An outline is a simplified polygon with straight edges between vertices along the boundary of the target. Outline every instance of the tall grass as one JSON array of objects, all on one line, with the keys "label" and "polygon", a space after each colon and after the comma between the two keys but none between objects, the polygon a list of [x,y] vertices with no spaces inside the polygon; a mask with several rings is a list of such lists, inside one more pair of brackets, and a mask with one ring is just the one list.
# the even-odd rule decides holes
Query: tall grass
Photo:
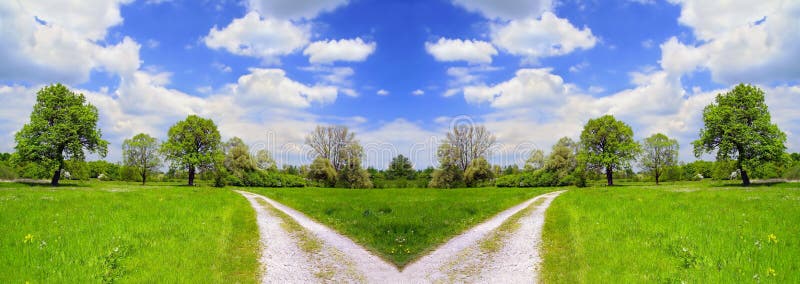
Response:
[{"label": "tall grass", "polygon": [[482,188],[460,189],[381,189],[365,190],[351,189],[305,188],[288,189],[274,188],[251,188],[247,190],[265,195],[296,209],[348,236],[377,254],[401,267],[405,265],[456,235],[501,211],[535,196],[558,189],[556,188]]},{"label": "tall grass", "polygon": [[252,283],[258,281],[258,233],[253,210],[242,196],[228,190],[174,186],[140,186],[132,184],[91,182],[56,188],[18,184],[0,183],[0,282],[5,283],[64,283],[128,282],[143,283],[167,282],[200,283]]},{"label": "tall grass", "polygon": [[556,199],[548,210],[543,234],[544,260],[541,279],[546,283],[620,283],[643,282],[670,283],[731,283],[756,282],[799,283],[800,277],[800,191],[797,184],[784,184],[746,188],[699,182],[688,182],[655,187],[634,185],[570,190]]}]

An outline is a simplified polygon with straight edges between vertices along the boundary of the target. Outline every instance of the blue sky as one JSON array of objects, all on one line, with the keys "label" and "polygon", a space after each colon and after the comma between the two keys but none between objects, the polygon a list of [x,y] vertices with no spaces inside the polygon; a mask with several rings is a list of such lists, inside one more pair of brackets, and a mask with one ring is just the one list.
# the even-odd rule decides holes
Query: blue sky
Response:
[{"label": "blue sky", "polygon": [[795,1],[701,1],[697,0],[575,1],[540,0],[526,1],[455,0],[451,1],[295,0],[188,1],[183,0],[68,1],[6,1],[0,5],[0,56],[8,60],[0,70],[0,152],[13,150],[13,134],[25,123],[39,87],[60,81],[81,92],[99,109],[104,137],[112,143],[108,160],[118,160],[121,141],[142,131],[163,139],[169,126],[190,113],[214,118],[225,138],[240,136],[255,147],[267,147],[284,163],[307,163],[302,146],[304,136],[317,124],[343,124],[352,128],[367,149],[367,165],[382,167],[396,154],[410,155],[418,168],[434,164],[435,144],[455,119],[486,125],[499,139],[492,161],[499,164],[521,163],[532,148],[548,149],[561,136],[577,137],[583,124],[592,117],[611,113],[633,126],[637,140],[660,131],[680,140],[682,160],[693,160],[690,142],[698,136],[702,108],[713,100],[713,96],[742,81],[765,89],[774,120],[788,135],[790,151],[800,151],[797,109],[800,92],[800,30],[800,5]]}]

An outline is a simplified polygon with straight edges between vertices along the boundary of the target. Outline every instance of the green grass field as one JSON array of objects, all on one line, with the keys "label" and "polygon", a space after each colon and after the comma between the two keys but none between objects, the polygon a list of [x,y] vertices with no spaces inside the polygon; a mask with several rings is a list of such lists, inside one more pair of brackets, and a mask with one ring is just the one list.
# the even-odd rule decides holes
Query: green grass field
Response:
[{"label": "green grass field", "polygon": [[606,282],[627,283],[649,282],[660,283],[730,283],[757,282],[800,283],[800,183],[791,183],[747,188],[702,182],[690,182],[670,185],[654,186],[631,185],[608,188],[600,187],[570,190],[555,200],[548,211],[543,235],[544,259],[541,280],[546,283],[602,283]]},{"label": "green grass field", "polygon": [[[183,282],[246,283],[257,282],[259,245],[255,216],[247,201],[229,188],[191,187],[162,184],[142,186],[132,183],[99,182],[93,181],[55,188],[15,183],[0,183],[0,283],[83,282]],[[546,283],[645,282],[733,283],[742,282],[799,283],[800,274],[800,183],[790,183],[745,188],[709,182],[687,182],[657,186],[633,183],[612,187],[571,188],[555,200],[548,211],[543,236],[544,261],[540,279]],[[535,196],[561,188],[486,188],[439,190],[433,189],[395,189],[361,190],[318,188],[247,188],[297,209],[357,241],[386,259],[402,267],[463,231],[507,208]]]},{"label": "green grass field", "polygon": [[244,198],[229,190],[203,187],[163,186],[140,186],[133,184],[101,182],[91,182],[55,188],[0,182],[0,283],[95,283],[99,282],[172,283],[252,283],[258,281],[258,233],[253,210]]},{"label": "green grass field", "polygon": [[251,188],[247,190],[267,196],[296,209],[348,236],[384,258],[402,267],[422,255],[458,234],[503,210],[536,196],[560,188],[481,188],[459,189],[389,189],[365,190],[314,188],[286,189],[274,188]]}]

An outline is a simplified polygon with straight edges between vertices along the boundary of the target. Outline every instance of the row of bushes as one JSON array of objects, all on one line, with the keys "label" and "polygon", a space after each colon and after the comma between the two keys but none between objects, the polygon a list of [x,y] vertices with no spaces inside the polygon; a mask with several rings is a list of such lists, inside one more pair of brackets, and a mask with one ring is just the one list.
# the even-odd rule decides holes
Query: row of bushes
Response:
[{"label": "row of bushes", "polygon": [[306,180],[301,176],[276,172],[259,170],[233,175],[229,175],[224,178],[224,185],[258,187],[302,187],[306,186]]}]

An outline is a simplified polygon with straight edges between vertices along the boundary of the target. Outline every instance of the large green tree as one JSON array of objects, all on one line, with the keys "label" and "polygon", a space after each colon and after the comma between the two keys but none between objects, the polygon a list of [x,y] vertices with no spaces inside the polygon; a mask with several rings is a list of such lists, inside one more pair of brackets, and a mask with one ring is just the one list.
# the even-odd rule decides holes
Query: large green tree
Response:
[{"label": "large green tree", "polygon": [[108,142],[102,139],[101,130],[97,127],[98,115],[97,108],[86,102],[85,95],[70,91],[67,87],[60,84],[56,84],[45,87],[37,92],[37,99],[30,117],[30,121],[16,134],[15,139],[17,144],[15,148],[19,159],[24,162],[35,162],[49,169],[54,169],[51,185],[57,186],[65,165],[65,158],[82,162],[85,158],[84,150],[98,154],[102,157],[106,156]]},{"label": "large green tree", "polygon": [[589,120],[585,126],[581,134],[580,149],[580,160],[590,169],[606,170],[605,171],[608,186],[613,185],[613,170],[628,167],[630,162],[638,152],[639,146],[633,137],[633,132],[630,126],[621,121],[616,120],[612,115],[603,115],[605,116]]},{"label": "large green tree", "polygon": [[205,119],[195,115],[189,115],[186,119],[177,123],[170,128],[168,132],[168,138],[162,145],[162,151],[168,160],[172,162],[174,166],[188,170],[188,185],[194,185],[195,174],[199,170],[210,170],[214,168],[222,153],[220,148],[221,142],[220,134],[216,126],[213,121],[209,119]]},{"label": "large green tree", "polygon": [[659,179],[666,170],[677,165],[678,161],[679,144],[676,139],[671,139],[665,135],[660,133],[656,133],[642,141],[642,149],[639,160],[639,163],[641,167],[653,175],[657,186],[659,183]]},{"label": "large green tree", "polygon": [[141,176],[143,185],[146,183],[147,175],[158,170],[158,169],[162,164],[160,156],[158,140],[144,133],[140,133],[131,138],[124,141],[122,146],[123,162],[125,166],[133,169]]},{"label": "large green tree", "polygon": [[786,135],[773,123],[767,106],[764,101],[766,95],[760,88],[745,84],[739,84],[732,90],[724,94],[718,94],[713,103],[705,107],[703,114],[704,127],[700,132],[700,138],[693,142],[695,156],[699,157],[704,153],[716,151],[717,161],[735,161],[745,187],[750,184],[748,172],[762,163],[773,161],[779,161],[784,158]]}]

